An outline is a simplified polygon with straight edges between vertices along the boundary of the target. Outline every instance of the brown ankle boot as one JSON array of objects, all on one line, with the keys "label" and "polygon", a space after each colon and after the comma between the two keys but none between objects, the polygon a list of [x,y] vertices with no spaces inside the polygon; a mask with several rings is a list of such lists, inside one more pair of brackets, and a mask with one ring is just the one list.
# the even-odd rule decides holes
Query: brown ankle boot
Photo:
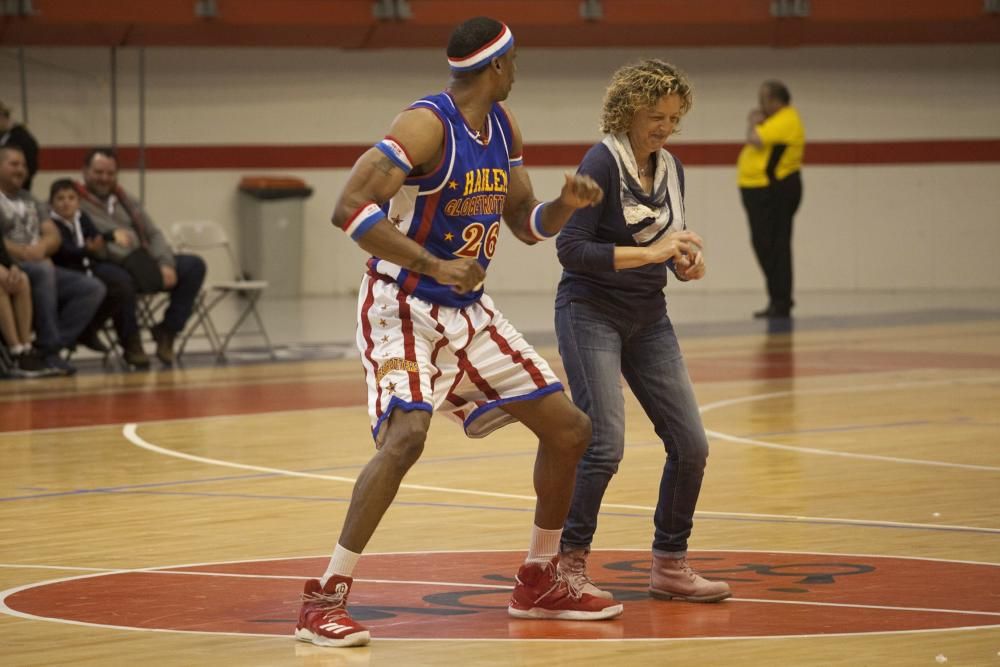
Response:
[{"label": "brown ankle boot", "polygon": [[651,569],[650,595],[654,598],[664,600],[677,599],[693,602],[716,602],[731,597],[730,585],[722,581],[709,581],[693,571],[685,558],[678,559],[658,556],[654,554]]},{"label": "brown ankle boot", "polygon": [[140,337],[137,334],[124,342],[124,359],[129,365],[139,369],[148,369],[150,366],[150,361],[143,349]]},{"label": "brown ankle boot", "polygon": [[590,549],[580,549],[560,553],[557,567],[564,577],[572,583],[575,589],[587,594],[600,598],[611,600],[614,596],[611,592],[598,588],[587,574],[586,567],[586,561]]},{"label": "brown ankle boot", "polygon": [[174,345],[175,334],[166,328],[165,324],[161,323],[151,328],[151,332],[156,343],[156,356],[164,366],[172,366],[175,360]]}]

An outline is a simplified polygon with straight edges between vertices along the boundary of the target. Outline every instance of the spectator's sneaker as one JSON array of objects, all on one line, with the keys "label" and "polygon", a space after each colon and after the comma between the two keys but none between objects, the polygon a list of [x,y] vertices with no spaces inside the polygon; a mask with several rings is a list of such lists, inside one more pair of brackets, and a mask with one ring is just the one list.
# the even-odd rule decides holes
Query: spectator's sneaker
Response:
[{"label": "spectator's sneaker", "polygon": [[717,602],[730,597],[731,593],[728,583],[721,581],[711,581],[702,577],[692,569],[685,558],[678,559],[658,556],[654,554],[651,569],[650,595],[654,598],[664,600],[677,599],[692,602]]},{"label": "spectator's sneaker", "polygon": [[52,353],[45,356],[44,361],[47,370],[45,375],[54,375],[69,376],[74,375],[77,371],[76,367],[72,365],[57,353]]},{"label": "spectator's sneaker", "polygon": [[516,618],[574,620],[600,620],[613,618],[622,614],[623,606],[619,603],[582,592],[557,567],[558,556],[546,563],[526,562],[520,567],[508,609],[509,615]]},{"label": "spectator's sneaker", "polygon": [[609,600],[613,600],[613,594],[597,587],[587,573],[586,564],[590,549],[580,549],[563,552],[560,555],[557,567],[574,588],[586,594]]},{"label": "spectator's sneaker", "polygon": [[150,360],[143,349],[141,340],[138,334],[127,340],[123,346],[124,352],[123,356],[126,363],[131,366],[141,370],[147,370],[150,366]]},{"label": "spectator's sneaker", "polygon": [[353,581],[351,577],[332,576],[322,588],[318,579],[310,579],[306,581],[303,596],[303,601],[295,634],[296,639],[321,646],[334,647],[366,646],[370,640],[370,632],[350,617],[346,607],[347,598]]},{"label": "spectator's sneaker", "polygon": [[156,356],[165,366],[172,366],[175,360],[174,349],[174,345],[175,333],[168,330],[163,323],[159,323],[151,328],[151,332],[156,343]]},{"label": "spectator's sneaker", "polygon": [[31,349],[16,356],[15,361],[16,366],[11,374],[15,377],[30,378],[56,374],[46,367],[47,366],[42,358],[35,349]]}]

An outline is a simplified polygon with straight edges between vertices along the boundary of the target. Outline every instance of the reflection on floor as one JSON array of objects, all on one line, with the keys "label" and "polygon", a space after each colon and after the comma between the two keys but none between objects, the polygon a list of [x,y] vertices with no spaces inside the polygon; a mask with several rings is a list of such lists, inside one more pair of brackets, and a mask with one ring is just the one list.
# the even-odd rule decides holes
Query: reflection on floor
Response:
[{"label": "reflection on floor", "polygon": [[[763,332],[778,333],[789,331],[873,327],[1000,319],[1000,290],[951,290],[819,291],[797,293],[793,320],[754,320],[750,314],[764,306],[762,295],[756,292],[700,292],[697,287],[684,285],[668,288],[668,311],[681,338],[741,335]],[[355,355],[356,298],[352,295],[339,296],[268,299],[261,300],[261,312],[280,360],[329,359]],[[537,347],[554,346],[552,293],[504,293],[493,294],[494,300],[508,319]],[[235,338],[228,356],[229,363],[255,363],[269,360],[259,337],[248,335]],[[192,338],[184,360],[185,367],[216,363],[204,339]],[[74,360],[83,372],[117,370],[114,365],[104,366],[100,358],[90,353],[81,353]],[[227,328],[236,317],[235,303],[230,311],[220,307],[214,314],[221,328]],[[152,343],[146,343],[147,350],[152,352]]]}]

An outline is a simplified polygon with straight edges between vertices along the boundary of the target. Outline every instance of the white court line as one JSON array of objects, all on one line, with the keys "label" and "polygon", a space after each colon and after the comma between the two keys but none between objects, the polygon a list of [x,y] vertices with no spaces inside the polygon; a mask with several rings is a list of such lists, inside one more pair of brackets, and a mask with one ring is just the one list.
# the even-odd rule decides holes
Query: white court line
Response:
[{"label": "white court line", "polygon": [[[254,564],[300,560],[325,559],[329,558],[329,552],[316,555],[277,556],[176,564],[165,566],[152,566],[144,568],[91,568],[76,566],[6,563],[0,567],[28,569],[36,568],[106,572],[143,572],[167,569],[176,570],[183,568],[206,567],[224,565]],[[711,554],[716,553],[804,555],[812,556],[907,560],[941,563],[953,563],[994,567],[1000,567],[1000,562],[978,561],[920,556],[847,552],[808,551],[773,549],[706,548],[697,550],[695,554]],[[509,553],[520,554],[524,551],[500,548],[488,549],[456,548],[452,549],[418,550],[406,551],[365,552],[364,556],[390,556],[413,555],[422,556],[444,554],[486,554]],[[595,548],[591,552],[626,552],[633,551],[644,553],[648,551],[648,545]]]},{"label": "white court line", "polygon": [[[201,422],[220,421],[238,419],[244,417],[267,417],[320,411],[324,412],[346,410],[355,410],[363,406],[330,406],[326,407],[315,407],[293,408],[263,412],[240,414],[206,415],[202,416],[169,418],[145,421],[144,425],[166,424],[190,422]],[[108,422],[108,423],[74,426],[42,428],[27,429],[14,431],[0,431],[0,438],[7,436],[49,434],[56,434],[62,432],[76,432],[119,427],[122,422]]]},{"label": "white court line", "polygon": [[706,434],[711,437],[733,443],[752,445],[757,447],[817,455],[905,464],[995,472],[1000,472],[1000,467],[996,466],[957,463],[868,454],[844,452],[791,445],[786,445],[748,438],[730,435],[722,432],[706,429]]},{"label": "white court line", "polygon": [[[121,573],[184,574],[207,576],[234,576],[254,578],[303,579],[299,577],[264,575],[247,575],[227,573],[184,572],[165,568],[143,568],[137,569],[113,570],[37,582],[0,591],[0,613],[29,620],[34,620],[80,626],[131,631],[222,636],[261,637],[286,640],[285,636],[268,633],[217,632],[113,625],[34,615],[12,609],[5,603],[8,597],[19,592],[48,585]],[[775,639],[875,635],[920,634],[931,632],[947,632],[996,628],[1000,625],[977,626],[889,631],[816,634],[753,636],[651,638],[591,640],[587,641],[672,641]],[[787,604],[804,606],[856,608],[921,613],[932,613],[1000,617],[1000,612],[979,612],[966,610],[816,602],[743,598],[731,598],[719,604],[753,603],[758,604]],[[430,582],[371,579],[357,579],[363,581],[405,585],[420,584],[464,587],[508,589],[511,587],[451,582]],[[287,558],[270,558],[262,560],[221,561],[170,566],[174,568],[235,564],[291,559]],[[894,558],[946,562],[961,562],[942,559],[869,555],[874,558]],[[830,554],[807,552],[776,551],[775,553],[801,553],[808,555],[861,556],[857,554]],[[518,639],[518,641],[575,642],[579,639],[558,639],[528,640]],[[380,637],[380,641],[415,641],[410,638]],[[29,568],[75,569],[92,570],[96,568],[60,568],[56,566],[29,566]],[[399,554],[414,554],[453,553],[453,551],[435,552],[399,552]],[[496,639],[480,639],[464,639],[464,641],[499,641]],[[439,638],[429,638],[421,641],[445,641]],[[768,553],[759,551],[739,550],[746,553]],[[496,552],[505,550],[480,550],[484,552]],[[23,567],[7,564],[0,567]],[[293,557],[299,559],[313,557]]]},{"label": "white court line", "polygon": [[101,574],[116,572],[127,572],[133,570],[126,570],[110,568],[78,567],[80,566],[62,566],[31,564],[0,564],[0,568],[17,569],[37,569],[93,572]]},{"label": "white court line", "polygon": [[[921,613],[935,613],[1000,617],[1000,612],[978,611],[930,608],[859,604],[784,600],[741,598],[729,598],[733,602],[740,602],[797,605],[823,607],[851,608],[856,609],[897,611]],[[614,588],[612,585],[607,587]]]},{"label": "white court line", "polygon": [[[205,464],[264,472],[282,475],[343,482],[353,484],[357,478],[294,471],[232,462],[193,455],[164,448],[148,442],[138,435],[136,422],[124,425],[123,434],[128,440],[137,446],[153,452]],[[402,483],[400,487],[405,489],[440,492],[515,499],[535,500],[535,496],[520,495],[467,489],[430,486]]]},{"label": "white court line", "polygon": [[[0,564],[0,568],[17,569],[37,569],[86,572],[94,573],[91,578],[107,575],[140,573],[149,574],[161,574],[239,578],[273,580],[286,580],[301,581],[310,577],[299,575],[273,575],[218,572],[209,572],[156,567],[131,569],[82,567],[68,566]],[[418,585],[512,590],[512,586],[475,583],[410,580],[396,580],[365,578],[354,578],[355,582],[378,584]],[[66,580],[88,577],[72,577]],[[4,593],[0,593],[1,599]]]},{"label": "white court line", "polygon": [[[859,604],[810,601],[766,599],[754,598],[731,598],[729,603],[752,603],[797,605],[914,612],[919,613],[934,613],[1000,617],[1000,612],[884,605]],[[168,568],[145,568],[133,570],[107,570],[94,575],[86,575],[82,577],[69,577],[63,581],[86,578],[97,578],[101,576],[132,573],[214,577],[268,580],[284,580],[301,581],[307,577],[287,575],[270,575],[176,570]],[[506,591],[512,590],[514,586],[508,585],[439,581],[429,580],[399,580],[364,578],[356,578],[355,583],[383,584],[411,586],[435,586],[461,588],[488,589]],[[616,589],[616,583],[605,584],[607,588]],[[0,599],[5,599],[5,592],[0,592]],[[77,569],[97,570],[95,568],[72,568]]]},{"label": "white court line", "polygon": [[[722,400],[707,404],[699,409],[702,414],[723,407],[792,396],[866,392],[943,385],[988,384],[1000,381],[1000,375],[980,378],[912,381],[844,388],[823,388],[781,391]],[[893,463],[996,472],[1000,472],[1000,466],[992,466],[886,456],[870,454],[845,452],[781,444],[749,438],[745,438],[717,431],[706,429],[706,433],[711,437],[734,443],[806,454],[811,454],[863,460],[873,460]]]},{"label": "white court line", "polygon": [[[175,568],[207,567],[214,565],[225,565],[325,558],[324,554],[320,556],[275,557],[201,563],[191,563],[153,568],[100,570],[93,568],[45,565],[0,564],[0,567],[34,569],[38,568],[93,571],[97,570],[99,574],[88,574],[27,584],[0,592],[0,613],[25,619],[90,627],[149,632],[206,635],[224,635],[240,637],[260,637],[281,638],[281,635],[261,633],[213,632],[194,630],[171,630],[160,628],[138,628],[130,626],[107,625],[40,616],[17,611],[7,606],[7,598],[17,592],[50,584],[98,577],[111,573],[147,572],[153,574],[160,572],[176,573]],[[1000,625],[973,625],[951,628],[937,628],[914,630],[889,630],[873,632],[847,632],[824,634],[706,637],[655,637],[631,639],[596,639],[587,641],[635,641],[639,642],[662,641],[687,641],[848,637],[860,635],[882,635],[923,634],[931,632],[952,632],[958,630],[982,630],[996,628]],[[718,549],[709,551],[755,554],[769,553],[862,558],[886,558],[1000,567],[998,563],[909,556],[890,556],[883,554],[866,554],[827,552],[808,552],[781,550],[764,551],[747,549]],[[373,552],[369,556],[400,555],[419,555],[457,553],[510,553],[508,549],[483,549],[469,550],[448,549],[437,551]],[[815,606],[838,606],[842,603],[805,603],[792,600],[767,600],[751,598],[730,598],[723,605],[741,601],[771,604],[811,604]],[[920,611],[917,607],[882,607],[875,605],[845,605],[863,608]],[[417,640],[391,637],[380,637],[378,641],[442,641],[435,638]],[[521,639],[517,641],[546,642],[580,641],[573,639]],[[923,611],[963,614],[978,613],[955,609],[947,610],[928,609]],[[597,549],[594,551],[646,551],[646,549]],[[208,574],[212,576],[233,576],[227,573],[192,573],[190,574]],[[498,641],[494,639],[474,638],[462,641]],[[984,612],[979,615],[1000,615],[993,612]],[[385,581],[359,579],[356,581]],[[308,577],[291,577],[301,580]]]},{"label": "white court line", "polygon": [[712,402],[701,408],[702,413],[721,407],[748,402],[792,395],[807,395],[843,393],[855,393],[865,391],[880,391],[918,387],[948,385],[970,385],[1000,383],[1000,376],[984,376],[986,377],[899,381],[879,384],[845,387],[840,387],[786,390],[762,394],[757,394]]},{"label": "white court line", "polygon": [[[206,464],[273,474],[341,482],[353,484],[357,478],[303,472],[241,463],[199,456],[168,449],[148,442],[137,433],[138,423],[125,424],[123,434],[128,441],[139,447],[155,453]],[[825,523],[841,523],[876,526],[924,528],[1000,533],[1000,529],[956,525],[898,522],[775,514],[696,511],[696,516],[730,517],[756,519],[776,519]],[[447,487],[438,487],[402,483],[399,488],[529,501],[533,503],[536,499],[535,495],[514,494]],[[603,503],[602,508],[654,512],[656,507],[627,504]]]}]

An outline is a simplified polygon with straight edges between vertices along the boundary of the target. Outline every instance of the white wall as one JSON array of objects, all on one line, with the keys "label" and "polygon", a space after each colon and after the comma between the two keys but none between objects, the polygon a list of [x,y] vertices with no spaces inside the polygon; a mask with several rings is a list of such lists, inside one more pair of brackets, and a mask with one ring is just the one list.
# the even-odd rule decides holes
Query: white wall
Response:
[{"label": "white wall", "polygon": [[[723,48],[630,51],[521,49],[517,82],[509,103],[517,115],[527,143],[585,143],[597,140],[597,115],[607,77],[619,65],[643,56],[663,57],[687,69],[695,87],[695,106],[684,122],[679,142],[739,142],[760,81],[772,77],[786,81],[802,114],[810,141],[870,141],[900,139],[1000,138],[1000,45],[962,46],[769,49]],[[395,113],[415,98],[444,87],[447,72],[442,54],[430,50],[361,52],[310,49],[163,49],[146,50],[146,141],[150,144],[367,144],[381,137]],[[851,289],[946,287],[1000,288],[1000,163],[887,166],[809,166],[807,147],[804,197],[795,232],[796,288]],[[30,127],[43,145],[96,145],[110,142],[110,69],[107,49],[26,49]],[[710,268],[703,289],[762,289],[731,167],[692,167],[687,170],[689,223],[706,237]],[[365,257],[342,232],[332,229],[327,219],[347,172],[342,170],[263,170],[302,177],[317,190],[307,202],[302,277],[304,291],[314,294],[354,292]],[[238,236],[236,185],[244,170],[147,171],[147,206],[161,226],[178,219],[215,218]],[[560,275],[551,244],[526,248],[506,235],[488,277],[490,291],[550,291]],[[138,142],[137,51],[121,50],[118,64],[119,144]],[[0,51],[0,97],[19,115],[21,99],[14,50]],[[563,169],[531,169],[537,194],[547,198],[555,195]],[[36,180],[35,195],[43,195],[52,179],[71,174],[44,172]],[[138,190],[137,174],[126,171],[121,179],[128,190]]]}]

